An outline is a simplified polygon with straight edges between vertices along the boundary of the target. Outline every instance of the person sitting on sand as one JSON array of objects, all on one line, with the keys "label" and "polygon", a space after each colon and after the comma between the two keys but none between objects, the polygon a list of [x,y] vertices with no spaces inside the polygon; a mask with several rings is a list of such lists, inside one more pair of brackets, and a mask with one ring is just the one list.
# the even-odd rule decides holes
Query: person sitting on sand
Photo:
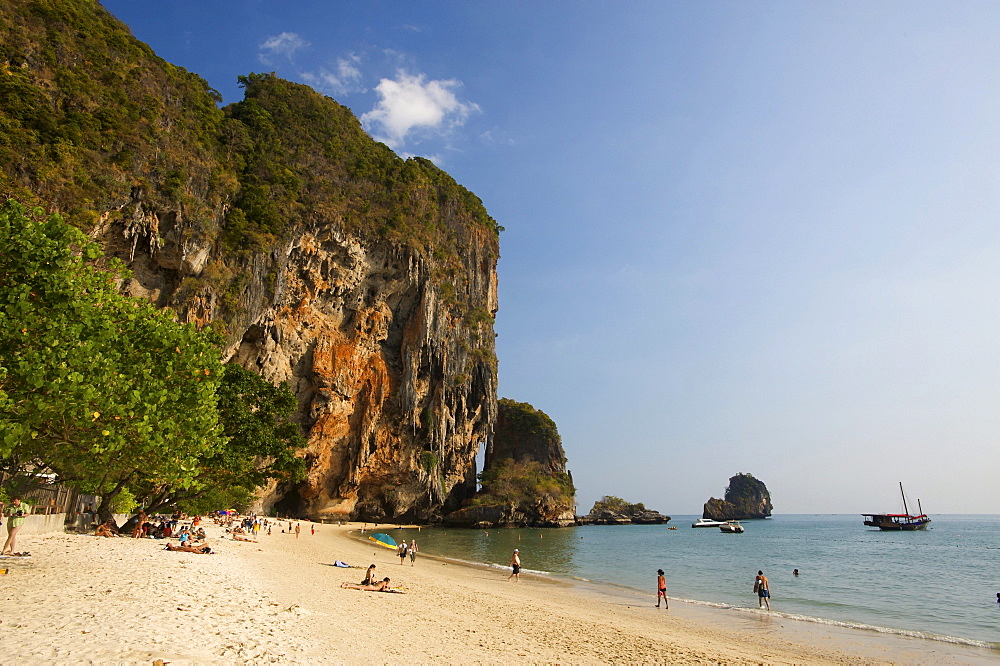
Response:
[{"label": "person sitting on sand", "polygon": [[95,531],[95,536],[100,537],[114,537],[118,536],[118,530],[114,520],[109,518],[106,522],[99,525],[98,526]]},{"label": "person sitting on sand", "polygon": [[356,585],[349,583],[342,583],[342,588],[347,589],[354,589],[366,591],[370,591],[392,593],[405,593],[405,591],[398,589],[392,589],[389,584],[390,580],[387,576],[382,580],[373,585]]},{"label": "person sitting on sand", "polygon": [[363,586],[372,585],[376,584],[375,576],[375,572],[376,566],[373,562],[367,570],[364,580],[359,584]]},{"label": "person sitting on sand", "polygon": [[179,551],[184,552],[190,552],[198,554],[212,554],[211,548],[207,545],[195,546],[174,546],[169,543],[165,545],[167,550],[175,552]]}]

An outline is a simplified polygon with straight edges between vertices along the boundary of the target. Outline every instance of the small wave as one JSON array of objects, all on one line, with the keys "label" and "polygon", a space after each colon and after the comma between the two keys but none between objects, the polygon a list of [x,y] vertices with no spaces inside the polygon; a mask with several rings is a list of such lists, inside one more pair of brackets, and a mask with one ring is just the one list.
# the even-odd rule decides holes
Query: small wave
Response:
[{"label": "small wave", "polygon": [[1000,650],[1000,643],[990,642],[938,634],[930,632],[900,629],[847,621],[837,620],[777,611],[763,611],[759,609],[718,602],[710,602],[676,597],[677,601],[700,606],[738,611],[749,614],[761,614],[765,613],[769,616],[775,616],[787,619],[831,626],[870,631],[878,633],[929,640],[992,650]]},{"label": "small wave", "polygon": [[[503,570],[509,571],[511,569],[510,565],[503,565],[495,563],[479,562],[450,557],[446,557],[436,556],[440,559],[467,566],[480,567],[485,567],[490,569]],[[527,569],[522,567],[520,573],[528,573],[538,575],[552,576],[551,572],[540,570]]]}]

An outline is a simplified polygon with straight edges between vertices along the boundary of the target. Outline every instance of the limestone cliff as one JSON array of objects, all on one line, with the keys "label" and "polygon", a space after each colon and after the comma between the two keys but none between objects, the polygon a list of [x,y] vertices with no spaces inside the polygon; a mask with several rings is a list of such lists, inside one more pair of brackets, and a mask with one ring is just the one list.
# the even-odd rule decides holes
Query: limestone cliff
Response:
[{"label": "limestone cliff", "polygon": [[548,415],[530,405],[504,398],[499,401],[494,438],[487,447],[483,472],[480,476],[482,488],[464,507],[445,516],[445,522],[452,525],[483,527],[508,526],[568,526],[574,524],[574,489],[571,476],[566,467],[566,457],[556,425]]},{"label": "limestone cliff", "polygon": [[772,514],[772,508],[770,496],[765,484],[749,474],[739,473],[729,479],[729,484],[726,490],[724,499],[710,498],[704,506],[703,517],[719,521],[753,519],[767,518]]},{"label": "limestone cliff", "polygon": [[496,267],[499,229],[475,196],[425,159],[402,159],[366,135],[351,111],[306,87],[261,74],[244,77],[245,99],[219,110],[219,96],[202,79],[161,60],[96,3],[79,0],[0,1],[0,192],[63,214],[128,264],[135,275],[122,289],[176,310],[182,319],[212,326],[226,336],[226,356],[276,382],[287,382],[299,399],[298,421],[307,436],[308,481],[295,488],[269,488],[261,507],[314,518],[430,521],[474,493],[476,451],[490,440],[496,415],[496,367],[493,320],[497,307]]}]

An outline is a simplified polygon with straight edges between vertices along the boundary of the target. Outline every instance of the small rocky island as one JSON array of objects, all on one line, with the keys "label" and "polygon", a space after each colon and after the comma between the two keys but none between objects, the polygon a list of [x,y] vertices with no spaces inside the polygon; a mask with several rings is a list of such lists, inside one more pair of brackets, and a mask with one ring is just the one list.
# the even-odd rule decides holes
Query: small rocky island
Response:
[{"label": "small rocky island", "polygon": [[670,517],[646,508],[642,503],[631,504],[620,498],[612,496],[605,496],[595,503],[590,513],[586,516],[579,517],[577,521],[578,525],[612,525],[635,524],[664,524],[670,521]]},{"label": "small rocky island", "polygon": [[704,504],[703,517],[719,521],[755,519],[762,519],[772,516],[772,507],[770,495],[764,483],[747,473],[739,473],[729,479],[729,484],[725,491],[724,499],[711,498]]}]

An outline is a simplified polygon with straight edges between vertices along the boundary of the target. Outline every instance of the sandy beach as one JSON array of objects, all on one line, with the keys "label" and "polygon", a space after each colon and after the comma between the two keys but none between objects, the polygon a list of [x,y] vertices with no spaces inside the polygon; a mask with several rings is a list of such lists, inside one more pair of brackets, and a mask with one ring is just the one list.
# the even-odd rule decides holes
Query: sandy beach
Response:
[{"label": "sandy beach", "polygon": [[[25,535],[22,546],[32,557],[0,559],[8,573],[0,576],[0,664],[91,663],[338,663],[439,662],[462,663],[769,663],[972,663],[989,661],[991,655],[957,647],[788,620],[772,614],[708,609],[675,602],[668,611],[655,608],[655,596],[584,588],[539,576],[522,575],[520,582],[507,581],[507,572],[419,555],[414,566],[400,563],[394,552],[348,536],[359,525],[315,525],[303,522],[300,537],[277,530],[253,544],[229,540],[220,527],[206,525],[212,556],[165,551],[164,541],[67,534]],[[408,594],[388,594],[341,589],[341,582],[359,582],[370,563]],[[333,567],[335,559],[359,568]]]}]

